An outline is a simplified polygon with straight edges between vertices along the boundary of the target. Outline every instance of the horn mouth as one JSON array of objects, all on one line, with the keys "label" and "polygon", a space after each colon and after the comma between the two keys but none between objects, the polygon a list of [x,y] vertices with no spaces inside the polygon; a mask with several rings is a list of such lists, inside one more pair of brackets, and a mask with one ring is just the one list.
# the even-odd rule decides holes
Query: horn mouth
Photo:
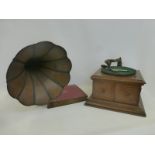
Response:
[{"label": "horn mouth", "polygon": [[25,70],[30,71],[34,72],[32,71],[36,71],[40,70],[41,67],[42,69],[42,61],[41,60],[36,58],[33,58],[29,60],[25,63],[25,64],[24,66]]},{"label": "horn mouth", "polygon": [[64,87],[69,83],[70,77],[70,71],[72,67],[72,66],[71,62],[67,56],[67,53],[65,49],[60,46],[54,44],[50,42],[39,42],[39,43],[28,46],[24,48],[19,52],[17,54],[11,63],[8,69],[6,77],[7,81],[7,86],[9,94],[14,98],[18,99],[23,105],[39,105],[48,104],[50,100],[55,98],[60,95],[63,90]]}]

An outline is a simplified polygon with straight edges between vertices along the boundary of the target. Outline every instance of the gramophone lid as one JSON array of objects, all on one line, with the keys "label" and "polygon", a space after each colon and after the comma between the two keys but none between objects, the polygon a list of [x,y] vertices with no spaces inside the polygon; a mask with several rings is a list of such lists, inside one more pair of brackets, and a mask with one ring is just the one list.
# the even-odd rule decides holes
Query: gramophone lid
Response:
[{"label": "gramophone lid", "polygon": [[103,69],[98,69],[91,77],[91,79],[95,80],[96,79],[101,81],[104,80],[108,80],[120,82],[124,83],[122,82],[129,83],[136,83],[142,85],[146,83],[140,71],[138,70],[136,70],[136,74],[135,75],[127,76],[117,76],[104,73],[101,71]]}]

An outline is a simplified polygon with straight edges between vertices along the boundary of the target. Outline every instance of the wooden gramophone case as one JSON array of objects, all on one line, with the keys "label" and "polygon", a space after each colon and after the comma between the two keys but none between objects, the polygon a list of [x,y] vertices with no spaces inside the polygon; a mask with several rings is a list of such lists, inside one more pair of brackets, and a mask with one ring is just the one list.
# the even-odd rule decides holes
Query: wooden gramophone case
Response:
[{"label": "wooden gramophone case", "polygon": [[116,76],[105,74],[101,72],[100,68],[91,78],[93,81],[93,89],[92,94],[88,99],[86,103],[86,105],[95,106],[95,107],[111,109],[112,110],[124,112],[128,113],[142,116],[146,116],[145,112],[140,95],[141,89],[145,82],[140,72],[140,71],[137,70],[135,75],[129,76]]}]

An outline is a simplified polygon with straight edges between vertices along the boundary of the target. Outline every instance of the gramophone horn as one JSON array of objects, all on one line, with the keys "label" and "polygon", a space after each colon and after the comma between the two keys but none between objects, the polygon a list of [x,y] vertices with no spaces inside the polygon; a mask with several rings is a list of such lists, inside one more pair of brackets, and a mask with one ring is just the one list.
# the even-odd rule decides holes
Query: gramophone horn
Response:
[{"label": "gramophone horn", "polygon": [[36,44],[31,45],[24,48],[18,53],[17,54],[11,63],[8,69],[6,77],[7,81],[7,88],[9,93],[12,97],[17,99],[24,105],[43,105],[49,103],[50,100],[55,98],[60,95],[63,89],[69,82],[70,78],[71,62],[68,58],[65,49],[60,46],[59,46],[47,41],[43,41],[45,42],[40,42]]}]

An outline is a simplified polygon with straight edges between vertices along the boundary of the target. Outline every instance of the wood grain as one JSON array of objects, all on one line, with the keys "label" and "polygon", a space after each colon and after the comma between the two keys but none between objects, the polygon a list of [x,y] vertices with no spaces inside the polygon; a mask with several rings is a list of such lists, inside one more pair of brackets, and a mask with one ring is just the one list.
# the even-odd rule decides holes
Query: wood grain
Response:
[{"label": "wood grain", "polygon": [[125,77],[119,76],[113,76],[102,73],[100,69],[91,76],[91,78],[93,81],[93,89],[91,97],[89,97],[85,105],[89,105],[97,107],[110,109],[112,110],[119,111],[142,116],[146,116],[145,111],[142,105],[142,101],[140,97],[140,94],[142,87],[145,83],[145,82],[140,72],[141,71],[136,71],[136,74],[131,76],[123,76]]}]

